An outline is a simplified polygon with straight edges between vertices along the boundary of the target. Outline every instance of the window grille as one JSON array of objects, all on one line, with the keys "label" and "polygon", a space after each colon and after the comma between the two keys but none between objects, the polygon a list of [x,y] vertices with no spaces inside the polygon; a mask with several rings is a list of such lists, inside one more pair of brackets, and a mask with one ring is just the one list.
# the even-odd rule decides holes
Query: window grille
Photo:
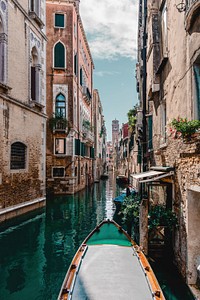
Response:
[{"label": "window grille", "polygon": [[65,49],[63,44],[59,42],[59,43],[56,44],[54,50],[54,67],[57,68],[65,68]]},{"label": "window grille", "polygon": [[57,167],[59,168],[54,167],[53,170],[53,177],[64,177],[65,171],[64,167]]},{"label": "window grille", "polygon": [[26,167],[26,146],[22,143],[18,142],[11,144],[11,159],[10,168],[15,170],[18,169],[25,169]]}]

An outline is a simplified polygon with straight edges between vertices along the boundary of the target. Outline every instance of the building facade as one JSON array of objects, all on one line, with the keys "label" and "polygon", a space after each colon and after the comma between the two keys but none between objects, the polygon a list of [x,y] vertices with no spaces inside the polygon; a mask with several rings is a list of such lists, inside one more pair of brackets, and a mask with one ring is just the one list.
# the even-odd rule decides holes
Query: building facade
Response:
[{"label": "building facade", "polygon": [[47,112],[48,116],[47,137],[47,188],[49,193],[64,194],[72,194],[85,187],[93,182],[94,154],[94,131],[92,112],[93,69],[94,67],[92,58],[83,27],[79,11],[79,1],[66,1],[46,1],[47,17],[47,35],[48,39],[47,50]]},{"label": "building facade", "polygon": [[103,114],[103,108],[100,99],[99,93],[97,89],[94,89],[93,94],[93,110],[94,130],[94,147],[95,151],[94,172],[94,181],[97,182],[100,180],[101,175],[103,175],[106,171],[107,173],[106,162],[106,131],[105,122]]},{"label": "building facade", "polygon": [[112,121],[112,143],[114,147],[115,143],[116,145],[118,141],[119,129],[119,121],[115,119],[115,120]]},{"label": "building facade", "polygon": [[[145,1],[140,1],[139,32],[138,36],[139,54],[145,45],[143,33],[147,32],[148,37],[146,57],[140,58],[137,71],[138,89],[142,108],[146,107],[145,115],[147,143],[148,147],[146,153],[148,168],[155,167],[163,169],[169,167],[174,170],[173,176],[167,176],[160,180],[152,177],[152,181],[160,185],[160,192],[156,192],[176,214],[178,219],[178,227],[173,231],[172,244],[174,259],[181,273],[189,285],[194,286],[199,282],[198,275],[198,270],[200,263],[200,246],[198,234],[200,207],[199,201],[200,197],[200,145],[199,130],[196,130],[196,134],[191,136],[180,134],[179,129],[173,127],[174,121],[182,127],[183,123],[191,125],[187,121],[200,120],[200,95],[199,91],[200,73],[200,51],[199,47],[200,43],[199,23],[200,19],[200,1],[182,1],[181,5],[174,1],[147,1],[147,12],[145,6]],[[142,72],[146,63],[147,79]],[[144,90],[146,93],[146,103],[142,102]],[[150,200],[155,201],[156,197]],[[144,89],[144,81],[146,85]]]},{"label": "building facade", "polygon": [[0,112],[0,142],[1,146],[0,151],[0,204],[2,208],[30,201],[36,201],[41,198],[45,198],[45,167],[46,147],[45,143],[46,135],[46,64],[45,66],[46,56],[45,14],[46,9],[44,0],[37,1],[12,1],[2,0],[0,3]]}]

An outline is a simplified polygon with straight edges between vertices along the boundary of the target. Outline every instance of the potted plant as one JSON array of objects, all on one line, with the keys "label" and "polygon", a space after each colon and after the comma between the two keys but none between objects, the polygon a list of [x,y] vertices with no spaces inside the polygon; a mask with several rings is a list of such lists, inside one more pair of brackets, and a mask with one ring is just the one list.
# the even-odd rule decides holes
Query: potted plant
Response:
[{"label": "potted plant", "polygon": [[176,119],[175,118],[170,122],[169,126],[169,130],[168,134],[169,136],[173,134],[174,138],[180,138],[182,137],[184,141],[189,141],[193,138],[194,138],[196,133],[199,133],[200,127],[200,120],[194,120],[188,121],[187,118],[180,118],[180,117]]}]

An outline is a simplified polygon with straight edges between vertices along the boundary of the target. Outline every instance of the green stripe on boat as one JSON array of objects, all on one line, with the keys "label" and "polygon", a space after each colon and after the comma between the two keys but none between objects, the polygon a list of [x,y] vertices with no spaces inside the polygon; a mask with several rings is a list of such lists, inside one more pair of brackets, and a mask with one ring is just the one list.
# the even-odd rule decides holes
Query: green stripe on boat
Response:
[{"label": "green stripe on boat", "polygon": [[94,232],[94,233],[86,242],[87,245],[96,245],[107,244],[123,246],[131,247],[133,245],[132,244],[123,232],[118,230],[118,229],[114,224],[110,223],[105,223],[101,226],[100,226],[98,230]]}]

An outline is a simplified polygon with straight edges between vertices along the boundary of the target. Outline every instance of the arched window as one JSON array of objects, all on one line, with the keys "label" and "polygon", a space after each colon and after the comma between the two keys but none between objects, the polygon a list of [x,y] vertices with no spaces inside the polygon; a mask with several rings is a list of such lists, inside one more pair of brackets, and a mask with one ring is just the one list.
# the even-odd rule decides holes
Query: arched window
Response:
[{"label": "arched window", "polygon": [[55,114],[58,116],[65,118],[66,116],[66,104],[65,97],[64,95],[60,93],[56,98],[55,109]]},{"label": "arched window", "polygon": [[33,47],[31,53],[31,99],[35,101],[39,102],[39,76],[40,68],[39,61],[38,52],[36,48],[37,47]]},{"label": "arched window", "polygon": [[65,68],[65,49],[64,45],[60,42],[59,42],[55,45],[54,50],[54,67],[57,68]]},{"label": "arched window", "polygon": [[16,142],[11,145],[11,153],[10,168],[14,170],[21,169],[25,169],[26,167],[26,150],[27,146],[20,142]]}]

